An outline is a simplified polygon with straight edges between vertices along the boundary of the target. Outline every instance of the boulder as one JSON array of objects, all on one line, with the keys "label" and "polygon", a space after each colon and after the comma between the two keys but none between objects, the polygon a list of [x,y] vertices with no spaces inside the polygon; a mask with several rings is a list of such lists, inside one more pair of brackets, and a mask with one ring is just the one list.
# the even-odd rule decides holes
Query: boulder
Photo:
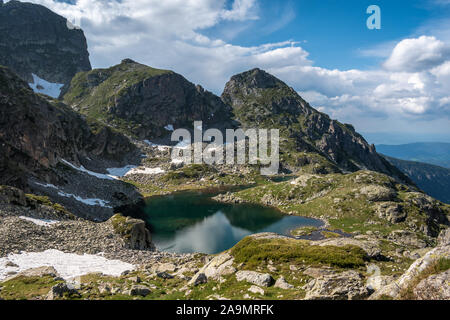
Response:
[{"label": "boulder", "polygon": [[366,198],[370,201],[378,202],[381,201],[390,201],[394,199],[395,199],[396,195],[397,195],[395,190],[384,186],[374,185],[368,185],[361,188],[360,191],[361,194],[366,196]]},{"label": "boulder", "polygon": [[166,272],[158,272],[156,273],[157,277],[164,279],[170,279],[174,278],[174,276]]},{"label": "boulder", "polygon": [[394,230],[388,235],[388,239],[398,244],[411,248],[411,247],[418,248],[425,248],[427,245],[425,241],[419,238],[415,232],[413,232],[405,230]]},{"label": "boulder", "polygon": [[445,228],[447,229],[442,230],[439,235],[438,240],[438,245],[442,246],[446,245],[450,245],[450,228]]},{"label": "boulder", "polygon": [[133,285],[128,292],[128,295],[133,296],[140,296],[144,297],[150,294],[151,292],[151,290],[147,287],[143,285]]},{"label": "boulder", "polygon": [[394,277],[390,276],[383,276],[380,275],[376,276],[372,276],[367,279],[366,283],[366,287],[371,291],[375,291],[379,290],[383,287],[393,282],[394,281]]},{"label": "boulder", "polygon": [[[399,297],[402,291],[404,291],[414,284],[418,276],[426,269],[434,264],[438,261],[442,259],[450,259],[450,245],[436,247],[430,251],[422,257],[416,260],[408,269],[405,273],[396,280],[386,286],[383,287],[370,296],[370,299],[374,300],[384,298],[382,297],[388,296],[395,299]],[[440,281],[438,278],[433,280],[436,284],[436,282]]]},{"label": "boulder", "polygon": [[22,190],[13,187],[5,186],[0,186],[0,203],[13,204],[21,206],[26,206],[27,202],[25,194]]},{"label": "boulder", "polygon": [[156,267],[156,271],[159,272],[175,272],[177,270],[177,266],[175,264],[171,263],[162,263]]},{"label": "boulder", "polygon": [[190,280],[188,284],[196,286],[207,283],[207,278],[205,274],[200,272],[199,272]]},{"label": "boulder", "polygon": [[294,287],[294,286],[286,282],[285,278],[282,276],[275,281],[274,287],[287,290],[288,289],[293,289]]},{"label": "boulder", "polygon": [[420,300],[450,300],[450,270],[434,275],[422,280],[413,290],[415,297]]},{"label": "boulder", "polygon": [[77,291],[72,285],[65,283],[60,283],[52,287],[47,295],[46,300],[54,300],[59,298],[63,298],[65,296],[79,295]]},{"label": "boulder", "polygon": [[265,293],[264,289],[261,288],[257,286],[253,285],[247,290],[249,291],[256,294],[264,295]]},{"label": "boulder", "polygon": [[236,268],[233,267],[234,259],[229,253],[225,252],[215,257],[209,262],[202,267],[199,273],[204,273],[207,277],[215,280],[219,280],[223,276],[232,274],[236,272]]},{"label": "boulder", "polygon": [[126,247],[130,249],[145,250],[154,249],[154,245],[151,241],[151,237],[150,233],[146,227],[144,221],[139,219],[135,219],[130,217],[125,217],[120,214],[116,214],[109,220],[113,227],[115,232],[121,236],[123,240]]},{"label": "boulder", "polygon": [[55,268],[51,266],[44,266],[42,267],[28,269],[17,274],[13,276],[13,278],[20,277],[18,276],[29,277],[42,277],[47,276],[55,278],[60,276],[59,275]]},{"label": "boulder", "polygon": [[264,274],[253,271],[239,271],[236,273],[236,277],[237,281],[246,281],[253,284],[260,286],[267,287],[271,286],[273,284],[274,280],[270,274]]},{"label": "boulder", "polygon": [[378,205],[376,209],[377,215],[381,218],[385,219],[392,223],[396,223],[403,222],[406,218],[407,217],[407,213],[405,212],[400,204],[393,202],[385,202],[378,204]]},{"label": "boulder", "polygon": [[356,271],[346,271],[341,273],[331,274],[322,276],[316,279],[311,280],[305,287],[306,293],[305,300],[353,300],[364,299],[370,294],[361,276]]}]

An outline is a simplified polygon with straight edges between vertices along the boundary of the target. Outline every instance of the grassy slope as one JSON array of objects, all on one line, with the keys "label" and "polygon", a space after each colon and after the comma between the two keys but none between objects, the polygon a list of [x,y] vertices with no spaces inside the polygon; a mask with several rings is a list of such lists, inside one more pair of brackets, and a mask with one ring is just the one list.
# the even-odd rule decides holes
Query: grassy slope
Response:
[{"label": "grassy slope", "polygon": [[172,71],[156,69],[143,65],[135,63],[123,63],[107,69],[97,69],[87,72],[78,73],[72,80],[70,87],[64,97],[64,102],[78,110],[88,117],[88,121],[92,121],[96,120],[114,127],[118,130],[125,133],[131,134],[133,128],[139,126],[139,124],[116,117],[108,113],[108,108],[113,105],[116,98],[126,93],[129,88],[146,79],[165,74],[171,73]]},{"label": "grassy slope", "polygon": [[[346,175],[339,174],[316,176],[311,176],[304,187],[300,184],[294,185],[289,182],[275,183],[244,190],[236,193],[236,196],[250,202],[265,203],[265,199],[270,199],[282,211],[300,216],[319,217],[327,219],[332,227],[348,232],[357,232],[376,231],[386,235],[394,230],[409,229],[408,223],[414,220],[418,226],[426,223],[427,217],[422,211],[409,200],[416,194],[405,186],[397,183],[391,178],[383,174],[366,171],[362,171]],[[360,188],[366,185],[382,186],[396,190],[397,196],[391,200],[399,203],[408,214],[407,220],[401,223],[393,224],[377,216],[376,211],[376,202],[370,201],[360,193]],[[440,203],[439,206],[449,214],[450,206]]]}]

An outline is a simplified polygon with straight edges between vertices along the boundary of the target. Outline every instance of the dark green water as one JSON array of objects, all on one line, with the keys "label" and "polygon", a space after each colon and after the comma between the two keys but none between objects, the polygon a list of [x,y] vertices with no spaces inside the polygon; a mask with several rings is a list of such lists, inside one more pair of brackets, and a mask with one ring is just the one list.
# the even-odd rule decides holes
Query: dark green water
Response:
[{"label": "dark green water", "polygon": [[211,254],[221,252],[232,247],[244,237],[251,234],[263,232],[275,232],[281,234],[288,235],[290,230],[302,226],[320,226],[322,222],[314,219],[284,215],[277,210],[263,206],[248,204],[224,204],[210,199],[219,192],[207,191],[194,192],[183,192],[167,196],[160,196],[147,199],[145,211],[145,218],[152,232],[152,238],[158,249],[171,252],[184,253],[198,252]]}]

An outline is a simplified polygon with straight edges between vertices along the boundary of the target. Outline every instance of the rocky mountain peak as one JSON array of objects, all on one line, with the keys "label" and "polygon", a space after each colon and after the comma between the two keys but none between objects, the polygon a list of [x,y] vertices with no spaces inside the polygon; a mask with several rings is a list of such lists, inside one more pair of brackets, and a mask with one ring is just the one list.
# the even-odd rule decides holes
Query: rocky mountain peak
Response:
[{"label": "rocky mountain peak", "polygon": [[60,85],[58,90],[64,85],[69,83],[73,76],[80,71],[86,71],[91,69],[86,39],[82,30],[74,26],[65,18],[40,5],[15,1],[10,1],[0,6],[0,42],[1,46],[0,55],[0,64],[9,67],[23,79],[29,83],[34,83],[36,87],[45,87],[45,83],[50,87],[56,84]]},{"label": "rocky mountain peak", "polygon": [[127,59],[123,59],[121,62],[121,64],[138,64],[137,62],[129,58],[125,58]]},{"label": "rocky mountain peak", "polygon": [[249,88],[257,88],[262,89],[279,87],[284,86],[288,86],[275,77],[263,70],[258,68],[253,69],[242,73],[232,77],[230,82],[234,82],[235,84]]},{"label": "rocky mountain peak", "polygon": [[332,164],[343,171],[354,171],[362,169],[368,169],[385,173],[398,177],[402,180],[410,182],[401,172],[376,153],[375,148],[367,143],[363,137],[356,132],[352,126],[343,124],[318,111],[309,105],[297,92],[282,81],[260,69],[252,69],[252,70],[233,76],[226,85],[222,97],[223,101],[231,106],[237,121],[245,127],[274,128],[279,128],[282,142],[280,148],[282,162],[295,167],[301,167],[315,163],[316,171],[333,171],[332,167],[325,165],[328,169],[324,169],[324,163]]},{"label": "rocky mountain peak", "polygon": [[191,127],[194,120],[203,120],[204,124],[222,123],[230,118],[230,108],[217,96],[190,82],[181,75],[171,71],[152,68],[129,59],[124,59],[122,63],[107,69],[98,69],[77,74],[72,81],[68,90],[64,97],[64,101],[74,109],[113,127],[122,132],[140,139],[152,139],[166,136],[173,130],[170,128]]}]

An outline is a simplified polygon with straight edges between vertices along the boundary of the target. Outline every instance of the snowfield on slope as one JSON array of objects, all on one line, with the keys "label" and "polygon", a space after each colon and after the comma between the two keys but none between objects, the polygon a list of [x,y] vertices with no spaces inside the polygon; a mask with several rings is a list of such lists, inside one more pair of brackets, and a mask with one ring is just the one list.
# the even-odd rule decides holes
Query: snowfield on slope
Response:
[{"label": "snowfield on slope", "polygon": [[54,224],[58,223],[60,221],[54,220],[40,219],[23,216],[19,216],[20,219],[31,222],[35,224],[40,226],[49,227]]},{"label": "snowfield on slope", "polygon": [[[4,258],[0,258],[0,281],[6,279],[8,272],[21,272],[28,269],[46,266],[50,266],[54,267],[60,276],[66,280],[72,279],[84,275],[91,273],[102,273],[106,275],[118,277],[125,271],[129,271],[134,270],[135,266],[131,264],[123,262],[119,260],[110,260],[98,255],[93,255],[87,254],[81,255],[70,253],[65,253],[58,250],[50,249],[43,252],[37,252],[33,253],[23,252],[19,254],[11,254]],[[7,266],[8,262],[13,263],[19,267]]]},{"label": "snowfield on slope", "polygon": [[58,191],[58,195],[63,197],[72,198],[78,201],[91,206],[99,206],[107,208],[113,208],[107,204],[111,203],[108,201],[96,198],[83,198],[79,196],[72,194],[70,194],[60,190],[58,187],[52,184],[47,184],[35,183],[38,185],[46,188],[50,188],[54,189]]}]

